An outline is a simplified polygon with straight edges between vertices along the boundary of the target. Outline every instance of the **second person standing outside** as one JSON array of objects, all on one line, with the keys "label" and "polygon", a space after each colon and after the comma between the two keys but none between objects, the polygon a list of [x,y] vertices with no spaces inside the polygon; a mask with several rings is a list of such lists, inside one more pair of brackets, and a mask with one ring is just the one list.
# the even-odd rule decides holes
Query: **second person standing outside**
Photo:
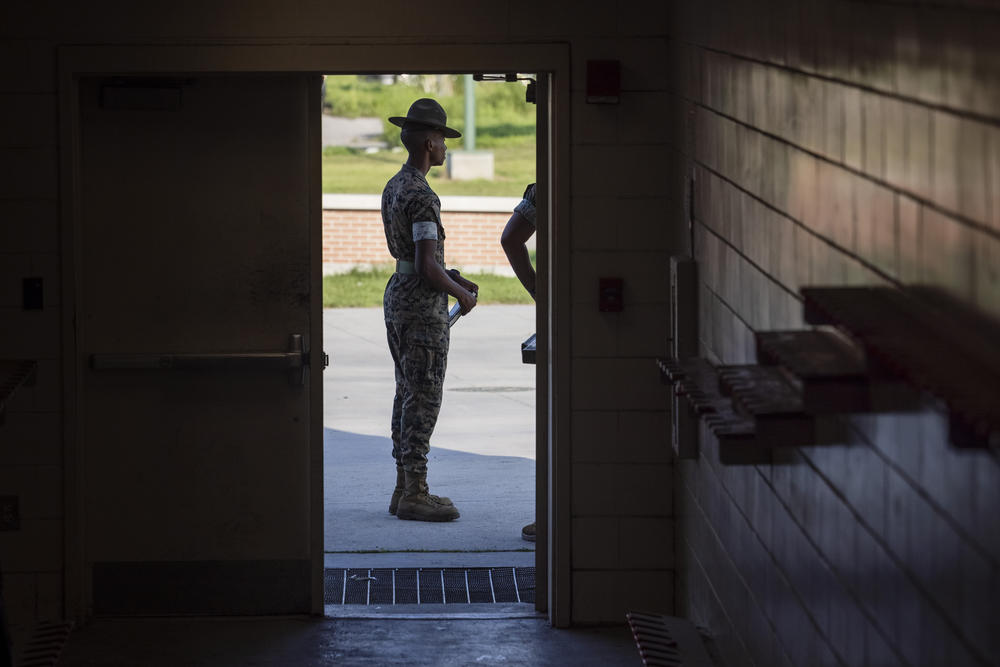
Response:
[{"label": "second person standing outside", "polygon": [[501,244],[511,266],[520,282],[534,299],[536,295],[536,273],[531,261],[529,252],[526,243],[536,231],[536,184],[532,183],[526,187],[521,201],[515,208],[502,233]]},{"label": "second person standing outside", "polygon": [[[524,287],[534,299],[536,295],[536,273],[531,261],[527,246],[527,242],[536,231],[536,184],[533,183],[526,187],[521,201],[515,208],[502,233],[501,244],[515,274]],[[536,524],[532,522],[522,528],[522,539],[533,542],[536,538]]]}]

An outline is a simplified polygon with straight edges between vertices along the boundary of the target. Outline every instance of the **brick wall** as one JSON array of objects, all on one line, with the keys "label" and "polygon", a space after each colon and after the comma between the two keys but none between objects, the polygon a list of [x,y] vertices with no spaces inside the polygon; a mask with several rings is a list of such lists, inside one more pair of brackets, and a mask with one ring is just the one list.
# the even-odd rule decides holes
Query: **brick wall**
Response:
[{"label": "brick wall", "polygon": [[[672,117],[680,120],[673,143],[686,153],[679,160],[695,178],[693,248],[700,267],[700,353],[715,362],[753,362],[753,331],[804,327],[798,289],[804,285],[935,285],[993,315],[1000,315],[1000,49],[1000,15],[985,3],[867,3],[830,0],[768,3],[702,2],[678,7],[670,44],[673,79]],[[946,417],[930,407],[922,412],[842,418],[847,434],[839,445],[795,448],[787,463],[750,466],[719,465],[714,439],[703,431],[701,458],[678,463],[678,612],[710,628],[728,664],[793,665],[996,664],[1000,643],[994,608],[1000,589],[1000,527],[994,509],[1000,499],[1000,470],[995,452],[956,450],[948,445]]]},{"label": "brick wall", "polygon": [[[326,272],[345,269],[357,265],[385,264],[393,261],[387,250],[380,210],[323,209],[323,264]],[[506,212],[480,212],[442,211],[442,220],[446,233],[446,262],[449,266],[482,268],[486,270],[508,272],[509,263],[500,245],[500,236],[513,208]]]}]

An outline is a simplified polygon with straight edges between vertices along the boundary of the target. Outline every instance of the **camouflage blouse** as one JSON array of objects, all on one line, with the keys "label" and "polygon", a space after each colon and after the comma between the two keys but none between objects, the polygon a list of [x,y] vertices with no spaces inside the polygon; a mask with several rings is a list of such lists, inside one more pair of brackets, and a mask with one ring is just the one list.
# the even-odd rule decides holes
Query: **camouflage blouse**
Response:
[{"label": "camouflage blouse", "polygon": [[[405,163],[398,173],[391,178],[383,190],[381,208],[385,236],[390,254],[397,260],[415,261],[416,240],[436,239],[435,260],[444,268],[444,230],[440,218],[440,201],[427,182],[423,172]],[[384,298],[384,316],[387,321],[402,322],[406,321],[439,324],[447,324],[447,293],[439,291],[428,285],[418,274],[394,273],[386,286]]]},{"label": "camouflage blouse", "polygon": [[513,210],[522,215],[532,226],[536,226],[536,184],[533,183],[526,187],[521,201]]}]

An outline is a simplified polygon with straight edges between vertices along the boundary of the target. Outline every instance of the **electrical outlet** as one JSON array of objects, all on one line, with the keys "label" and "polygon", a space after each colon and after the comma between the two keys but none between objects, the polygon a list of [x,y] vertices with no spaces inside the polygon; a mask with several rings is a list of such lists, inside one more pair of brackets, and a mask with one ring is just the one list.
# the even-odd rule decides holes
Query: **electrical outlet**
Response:
[{"label": "electrical outlet", "polygon": [[0,496],[0,531],[12,531],[19,530],[20,524],[20,519],[18,505],[18,496]]}]

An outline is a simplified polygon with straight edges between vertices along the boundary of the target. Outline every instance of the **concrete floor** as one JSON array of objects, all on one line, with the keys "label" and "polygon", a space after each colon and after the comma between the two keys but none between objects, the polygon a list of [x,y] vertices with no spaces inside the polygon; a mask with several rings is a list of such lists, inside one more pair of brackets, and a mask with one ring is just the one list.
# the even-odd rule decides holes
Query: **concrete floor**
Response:
[{"label": "concrete floor", "polygon": [[[520,363],[519,343],[534,332],[534,306],[480,306],[454,328],[442,411],[432,444],[429,479],[435,492],[452,497],[463,517],[447,525],[400,521],[385,512],[394,477],[388,436],[393,380],[380,309],[326,310],[324,345],[332,360],[325,376],[325,546],[327,567],[442,567],[533,566],[533,544],[520,540],[520,527],[534,518],[534,367]],[[556,631],[530,604],[517,605],[427,605],[377,609],[352,605],[327,607],[330,617],[100,619],[72,634],[59,664],[65,667],[257,666],[368,665],[641,665],[627,626]]]},{"label": "concrete floor", "polygon": [[250,618],[238,619],[104,619],[72,634],[59,663],[60,667],[209,667],[285,667],[394,665],[447,667],[463,665],[599,666],[642,665],[627,627],[555,630],[543,619],[458,620],[437,618],[398,620],[363,620],[292,618]]}]

